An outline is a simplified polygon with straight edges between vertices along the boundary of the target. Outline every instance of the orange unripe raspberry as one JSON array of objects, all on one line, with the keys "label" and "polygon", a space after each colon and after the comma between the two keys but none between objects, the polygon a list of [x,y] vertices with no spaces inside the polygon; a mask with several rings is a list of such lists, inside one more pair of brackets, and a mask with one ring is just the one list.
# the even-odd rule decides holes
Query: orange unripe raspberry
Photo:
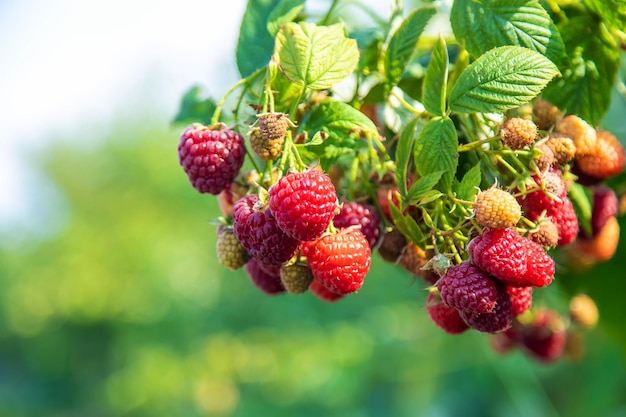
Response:
[{"label": "orange unripe raspberry", "polygon": [[474,209],[476,221],[482,226],[494,229],[503,229],[514,226],[521,219],[521,207],[514,197],[509,192],[493,187],[483,191],[479,192]]},{"label": "orange unripe raspberry", "polygon": [[556,133],[552,132],[554,133],[550,133],[549,138],[545,144],[552,150],[556,163],[562,165],[567,163],[573,160],[576,152],[576,148],[573,141],[568,137],[562,134]]},{"label": "orange unripe raspberry", "polygon": [[610,217],[597,234],[590,238],[578,238],[575,242],[575,249],[579,254],[592,263],[606,261],[612,258],[616,251],[619,243],[620,231],[620,227],[616,217]]},{"label": "orange unripe raspberry", "polygon": [[562,112],[555,106],[551,103],[545,100],[539,99],[534,103],[533,108],[533,114],[535,118],[535,123],[539,128],[544,130],[548,130],[555,126],[557,122],[562,116]]},{"label": "orange unripe raspberry", "polygon": [[537,126],[531,120],[515,117],[516,118],[511,118],[505,121],[500,129],[500,135],[504,144],[514,150],[522,149],[530,145],[535,142],[537,134]]},{"label": "orange unripe raspberry", "polygon": [[573,297],[570,301],[569,310],[569,314],[572,321],[582,327],[588,329],[594,328],[598,322],[599,316],[597,305],[592,298],[585,294],[580,294]]},{"label": "orange unripe raspberry", "polygon": [[538,225],[538,230],[531,232],[529,236],[533,241],[546,248],[553,248],[557,246],[559,240],[559,236],[558,229],[554,222],[549,219],[545,219],[540,221]]},{"label": "orange unripe raspberry", "polygon": [[425,250],[411,242],[409,242],[403,251],[399,259],[399,263],[409,272],[414,276],[420,277],[432,285],[438,280],[439,276],[431,269],[422,269],[428,262],[432,258],[433,254],[430,250]]},{"label": "orange unripe raspberry", "polygon": [[599,179],[603,179],[615,176],[619,174],[623,171],[625,163],[625,152],[623,146],[615,136],[608,132],[604,131],[598,131],[596,145],[588,154],[576,158],[576,163],[579,170],[583,173]]},{"label": "orange unripe raspberry", "polygon": [[570,138],[573,142],[576,148],[576,157],[592,153],[596,145],[597,138],[595,129],[582,119],[575,115],[569,115],[557,122],[556,132],[564,135]]}]

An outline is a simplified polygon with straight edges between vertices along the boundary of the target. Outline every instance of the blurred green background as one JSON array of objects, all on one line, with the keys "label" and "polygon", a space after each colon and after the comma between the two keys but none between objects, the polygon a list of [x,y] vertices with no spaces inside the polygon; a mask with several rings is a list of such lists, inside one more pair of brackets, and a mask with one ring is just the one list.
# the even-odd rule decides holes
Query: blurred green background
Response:
[{"label": "blurred green background", "polygon": [[[386,264],[376,255],[362,291],[331,305],[308,294],[267,296],[256,289],[242,271],[232,272],[218,265],[214,251],[216,232],[210,221],[219,215],[215,197],[197,194],[178,165],[176,147],[182,126],[166,126],[175,113],[140,105],[145,89],[137,92],[136,102],[110,121],[98,142],[79,145],[95,126],[80,123],[62,141],[40,138],[48,144],[30,152],[29,160],[45,181],[27,191],[39,197],[33,210],[54,213],[39,233],[20,233],[19,228],[1,237],[0,254],[0,416],[104,417],[125,416],[346,416],[626,416],[626,329],[624,325],[626,245],[622,242],[614,259],[584,272],[562,269],[553,286],[535,292],[535,305],[551,306],[565,312],[569,295],[579,291],[587,292],[598,301],[601,316],[600,327],[585,334],[587,356],[579,360],[563,360],[551,365],[538,364],[517,350],[503,357],[491,350],[488,337],[471,331],[460,336],[447,336],[430,322],[424,308],[426,293],[422,284],[396,265]],[[616,92],[605,126],[626,143],[626,99]]]}]

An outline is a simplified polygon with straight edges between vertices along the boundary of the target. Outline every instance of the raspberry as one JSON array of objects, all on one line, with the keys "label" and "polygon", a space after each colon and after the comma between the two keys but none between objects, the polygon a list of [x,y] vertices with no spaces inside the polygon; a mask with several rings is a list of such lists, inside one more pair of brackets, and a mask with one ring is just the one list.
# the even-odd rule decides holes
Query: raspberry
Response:
[{"label": "raspberry", "polygon": [[575,115],[568,115],[557,123],[556,128],[556,132],[564,135],[572,140],[576,149],[575,154],[577,158],[583,155],[586,155],[592,153],[597,141],[595,129],[582,119]]},{"label": "raspberry", "polygon": [[555,265],[554,261],[545,251],[541,246],[531,240],[522,237],[526,251],[525,261],[526,259],[526,273],[514,279],[507,281],[507,285],[525,287],[527,286],[542,287],[549,285],[553,281],[555,270]]},{"label": "raspberry", "polygon": [[558,209],[548,213],[550,217],[557,227],[559,235],[559,240],[556,246],[562,246],[567,245],[573,242],[578,234],[579,229],[577,216],[571,200],[565,195],[562,199],[562,203]]},{"label": "raspberry", "polygon": [[378,248],[378,252],[382,259],[391,263],[396,263],[400,260],[404,250],[407,245],[407,239],[398,229],[393,229],[390,231],[385,233]]},{"label": "raspberry", "polygon": [[244,138],[238,133],[227,128],[222,124],[208,127],[198,123],[194,123],[183,131],[178,147],[179,161],[188,176],[192,186],[202,193],[210,193],[216,195],[229,186],[236,176],[244,162],[246,152]]},{"label": "raspberry", "polygon": [[441,298],[449,306],[462,310],[478,313],[487,313],[493,311],[497,297],[497,291],[496,286],[487,273],[466,261],[461,263],[450,268],[437,284]]},{"label": "raspberry", "polygon": [[333,222],[334,226],[338,228],[348,228],[346,227],[361,225],[361,231],[366,237],[371,249],[376,243],[380,235],[380,219],[374,207],[368,205],[364,205],[354,202],[347,202],[349,203],[344,203],[339,213],[334,217]]},{"label": "raspberry", "polygon": [[309,290],[316,296],[320,299],[327,302],[331,303],[339,300],[346,296],[343,294],[338,294],[331,291],[320,283],[320,281],[314,278],[309,287]]},{"label": "raspberry", "polygon": [[530,239],[540,245],[546,248],[553,248],[558,245],[559,237],[559,233],[558,229],[556,225],[550,218],[546,218],[539,221],[537,230],[534,231],[529,234]]},{"label": "raspberry", "polygon": [[289,265],[283,265],[280,269],[280,277],[283,285],[289,293],[300,294],[307,290],[313,279],[313,275],[309,267],[303,264],[293,264]]},{"label": "raspberry", "polygon": [[256,211],[255,206],[259,201],[257,195],[250,195],[241,199],[235,204],[233,212],[234,232],[241,243],[251,256],[266,264],[279,265],[285,262],[293,257],[300,243],[299,241],[288,236],[279,228],[276,220],[269,209],[261,211]]},{"label": "raspberry", "polygon": [[517,329],[517,338],[520,343],[530,355],[542,362],[552,362],[560,358],[563,354],[565,347],[567,336],[564,323],[559,314],[551,310],[544,309],[538,311],[530,324]]},{"label": "raspberry", "polygon": [[561,118],[562,114],[560,110],[555,106],[551,103],[545,100],[540,99],[534,102],[533,109],[533,114],[535,118],[535,122],[539,129],[548,130],[555,126],[558,120]]},{"label": "raspberry", "polygon": [[334,216],[337,205],[337,199],[335,189],[329,177],[320,171],[314,170],[310,170],[303,172],[290,174],[283,177],[269,189],[269,206],[279,226],[289,236],[300,241],[314,240],[319,237],[325,232]]},{"label": "raspberry", "polygon": [[513,317],[515,317],[529,310],[532,304],[532,298],[533,288],[529,286],[530,287],[515,287],[507,286],[506,290],[509,296],[511,304],[511,313]]},{"label": "raspberry", "polygon": [[432,257],[432,251],[426,251],[420,247],[411,242],[409,242],[406,246],[400,257],[399,262],[404,268],[414,276],[417,276],[422,278],[431,285],[435,284],[440,277],[431,269],[422,269]]},{"label": "raspberry", "polygon": [[368,273],[371,261],[371,253],[368,242],[362,232],[356,229],[345,229],[339,233],[325,235],[318,240],[308,254],[308,262],[314,276],[320,283],[333,292],[340,294],[352,293],[361,288],[364,278]]},{"label": "raspberry", "polygon": [[579,294],[570,299],[569,310],[569,314],[571,321],[586,329],[591,329],[596,326],[599,318],[599,312],[596,304],[592,298],[585,294]]},{"label": "raspberry", "polygon": [[565,348],[564,349],[564,356],[568,359],[572,361],[579,361],[583,359],[585,355],[586,351],[586,344],[585,339],[582,333],[580,332],[569,329],[567,332]]},{"label": "raspberry", "polygon": [[576,148],[573,141],[568,137],[561,134],[553,132],[549,134],[549,139],[545,143],[552,151],[556,163],[562,165],[567,163],[574,159]]},{"label": "raspberry", "polygon": [[512,118],[505,121],[501,127],[499,133],[504,144],[514,150],[520,150],[534,143],[537,135],[537,127],[533,121],[518,117]]},{"label": "raspberry", "polygon": [[619,243],[620,229],[619,223],[616,217],[612,217],[607,220],[602,228],[589,238],[579,237],[574,244],[574,253],[588,263],[604,262],[612,258],[616,251]]},{"label": "raspberry", "polygon": [[264,265],[258,260],[253,258],[245,264],[245,269],[253,284],[268,295],[272,295],[285,292],[285,289],[281,281],[278,270]]},{"label": "raspberry", "polygon": [[250,133],[250,142],[253,149],[262,160],[267,161],[277,159],[281,154],[285,138],[289,125],[288,119],[284,113],[266,113],[257,116],[258,120],[258,128],[253,129]]},{"label": "raspberry", "polygon": [[468,325],[463,320],[460,315],[458,310],[448,305],[446,305],[436,293],[431,292],[428,296],[426,304],[426,308],[429,316],[434,323],[448,334],[459,334],[464,332],[468,329]]},{"label": "raspberry", "polygon": [[471,240],[467,249],[471,261],[476,265],[493,276],[507,282],[515,282],[526,273],[526,247],[524,244],[524,239],[512,228],[505,229],[487,229],[480,235]]},{"label": "raspberry", "polygon": [[555,161],[555,157],[553,151],[549,146],[544,143],[535,146],[535,149],[540,151],[540,155],[534,157],[533,159],[539,171],[545,171],[553,165]]},{"label": "raspberry", "polygon": [[616,216],[618,212],[618,200],[614,191],[608,187],[602,186],[593,188],[591,224],[593,235],[597,235],[606,223],[610,219]]},{"label": "raspberry", "polygon": [[480,332],[491,333],[496,333],[501,332],[507,329],[511,326],[512,317],[511,312],[511,305],[509,297],[504,286],[498,284],[498,294],[495,306],[492,312],[486,313],[477,313],[461,310],[460,315],[464,321],[468,324],[468,326]]},{"label": "raspberry", "polygon": [[510,352],[517,347],[517,343],[514,338],[514,336],[510,334],[511,332],[511,328],[503,332],[492,334],[489,340],[490,347],[498,354],[502,355],[506,354]]},{"label": "raspberry", "polygon": [[604,179],[618,175],[623,171],[625,163],[625,155],[624,148],[616,137],[610,133],[605,131],[598,131],[596,146],[586,154],[576,158],[576,166],[577,170],[586,175],[599,179]]},{"label": "raspberry", "polygon": [[248,253],[238,240],[231,228],[229,228],[219,231],[216,248],[218,260],[220,264],[230,269],[235,270],[239,269],[249,261],[250,257]]},{"label": "raspberry", "polygon": [[502,229],[514,226],[521,219],[521,210],[520,206],[514,197],[509,192],[493,187],[483,191],[479,192],[476,201],[474,209],[476,221],[482,226],[494,229]]}]

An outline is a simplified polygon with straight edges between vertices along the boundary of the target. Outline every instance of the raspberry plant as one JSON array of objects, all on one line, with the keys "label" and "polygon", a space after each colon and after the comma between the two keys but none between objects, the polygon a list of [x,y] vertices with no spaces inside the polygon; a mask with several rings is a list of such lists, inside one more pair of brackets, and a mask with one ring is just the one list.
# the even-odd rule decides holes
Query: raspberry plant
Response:
[{"label": "raspberry plant", "polygon": [[[339,1],[333,1],[322,17],[309,13],[304,0],[250,0],[242,22],[236,56],[241,79],[218,102],[200,97],[196,87],[185,95],[177,121],[195,123],[184,131],[179,144],[180,162],[197,191],[218,195],[223,215],[217,222],[221,230],[234,230],[218,244],[218,256],[228,268],[243,264],[253,283],[267,294],[311,292],[324,301],[336,302],[357,292],[366,283],[373,251],[424,279],[424,303],[433,322],[451,335],[470,329],[493,334],[492,347],[501,352],[517,346],[539,360],[552,361],[562,356],[568,333],[578,334],[577,322],[563,316],[540,294],[567,277],[568,266],[583,259],[586,266],[611,258],[619,241],[618,204],[623,188],[624,148],[616,137],[600,127],[617,79],[621,48],[625,49],[625,7],[618,1],[455,0],[406,10],[400,0],[392,3],[389,19],[374,17],[369,23],[353,22]],[[449,20],[452,31],[431,24],[436,16]],[[248,153],[242,168],[242,137]]]}]

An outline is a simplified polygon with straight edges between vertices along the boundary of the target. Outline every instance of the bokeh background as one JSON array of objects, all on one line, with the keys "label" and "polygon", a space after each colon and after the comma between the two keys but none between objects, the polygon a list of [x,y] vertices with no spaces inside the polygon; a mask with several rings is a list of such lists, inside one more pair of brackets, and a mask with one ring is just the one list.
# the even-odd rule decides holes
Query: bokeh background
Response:
[{"label": "bokeh background", "polygon": [[[210,221],[219,215],[214,197],[196,194],[178,165],[176,148],[182,127],[173,123],[182,94],[194,83],[216,98],[238,79],[233,52],[245,1],[88,1],[2,0],[0,8],[0,416],[348,416],[626,416],[626,328],[624,318],[626,245],[621,244],[613,261],[582,272],[565,268],[551,288],[537,292],[536,303],[565,311],[569,294],[584,290],[599,302],[601,326],[586,334],[586,356],[549,365],[538,364],[518,351],[502,357],[492,351],[486,336],[473,332],[454,337],[444,334],[426,318],[424,286],[395,265],[385,264],[376,254],[372,270],[359,294],[329,305],[309,295],[267,297],[252,286],[243,272],[232,272],[218,265],[214,252],[216,233]],[[604,125],[626,143],[625,97],[616,91]],[[384,15],[389,9],[387,2],[369,2]],[[327,1],[312,2],[324,9]]]}]

